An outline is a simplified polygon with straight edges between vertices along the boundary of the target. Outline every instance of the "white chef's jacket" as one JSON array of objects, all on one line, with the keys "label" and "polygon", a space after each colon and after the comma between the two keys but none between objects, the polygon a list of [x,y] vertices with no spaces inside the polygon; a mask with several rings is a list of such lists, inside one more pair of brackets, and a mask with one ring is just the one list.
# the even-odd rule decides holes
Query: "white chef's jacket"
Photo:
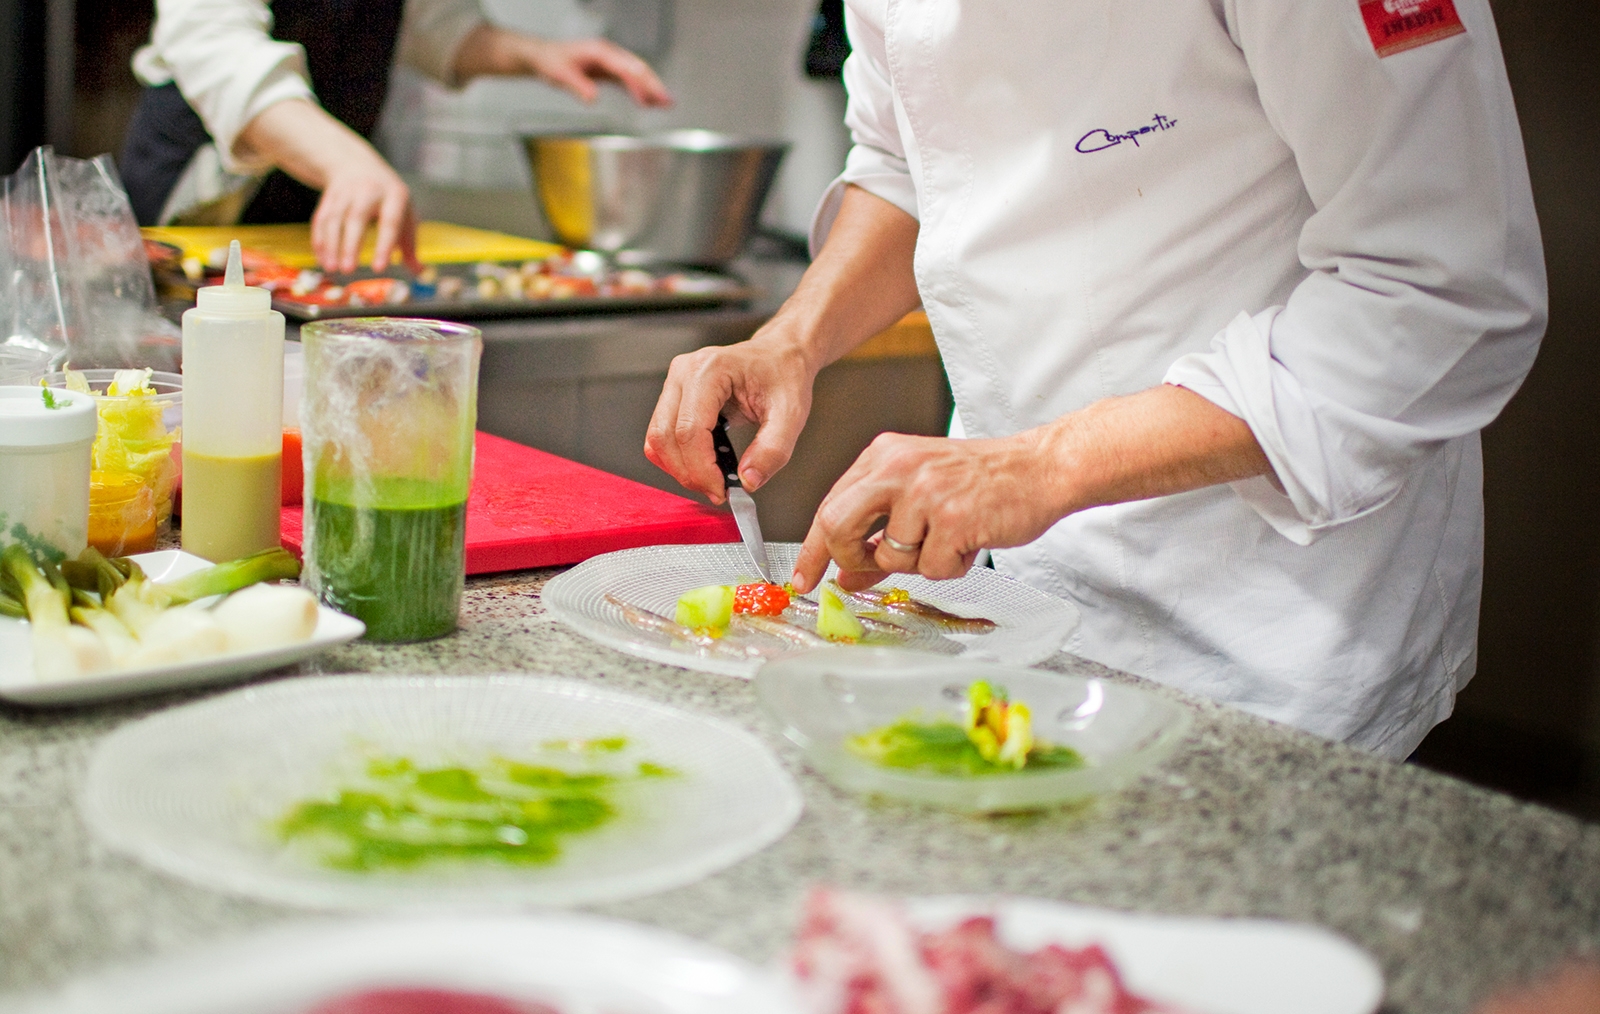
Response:
[{"label": "white chef's jacket", "polygon": [[[846,182],[860,186],[920,219],[914,271],[968,435],[994,438],[1039,425],[1098,400],[1168,382],[1191,389],[1248,422],[1283,486],[1264,478],[1073,514],[1028,546],[994,553],[999,570],[1078,603],[1083,619],[1068,651],[1399,759],[1445,716],[1475,668],[1482,551],[1480,429],[1494,418],[1527,374],[1544,328],[1547,299],[1540,241],[1511,94],[1486,0],[1454,0],[1464,32],[1381,57],[1354,0],[847,0],[850,153],[845,171],[820,206],[812,243],[824,240]],[[1436,17],[1443,0],[1370,0],[1401,16]]]},{"label": "white chef's jacket", "polygon": [[[259,156],[234,151],[237,137],[254,117],[278,102],[296,98],[317,102],[308,79],[303,47],[271,38],[272,18],[268,0],[158,0],[150,43],[136,51],[132,63],[134,74],[144,85],[157,86],[174,82],[206,127],[216,146],[213,158],[228,174],[261,174],[273,168]],[[455,85],[454,62],[457,50],[468,34],[485,20],[478,0],[406,0],[396,58],[447,85]]]}]

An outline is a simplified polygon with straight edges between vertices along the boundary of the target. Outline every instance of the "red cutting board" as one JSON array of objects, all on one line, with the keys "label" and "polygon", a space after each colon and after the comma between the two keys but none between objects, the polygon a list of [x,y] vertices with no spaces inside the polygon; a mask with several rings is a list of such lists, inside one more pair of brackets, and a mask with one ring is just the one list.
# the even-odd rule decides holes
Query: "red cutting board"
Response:
[{"label": "red cutting board", "polygon": [[[576,563],[606,552],[648,545],[737,542],[740,538],[732,514],[664,491],[486,433],[477,432],[473,482],[468,501],[466,529],[466,572],[476,574]],[[299,555],[303,529],[302,506],[282,509],[282,540],[285,547]]]}]

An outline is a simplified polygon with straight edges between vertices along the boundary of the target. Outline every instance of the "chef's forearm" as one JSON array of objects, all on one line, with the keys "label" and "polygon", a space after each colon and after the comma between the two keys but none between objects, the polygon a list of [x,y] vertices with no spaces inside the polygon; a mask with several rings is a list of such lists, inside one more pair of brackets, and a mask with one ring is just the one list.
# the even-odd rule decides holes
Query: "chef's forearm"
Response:
[{"label": "chef's forearm", "polygon": [[1062,516],[1095,506],[1148,499],[1272,473],[1271,465],[1248,426],[1242,420],[1190,390],[1167,384],[1132,395],[1105,399],[1017,437],[1035,442],[1047,491]]},{"label": "chef's forearm", "polygon": [[240,133],[235,149],[239,157],[254,157],[266,161],[313,189],[322,190],[337,167],[352,160],[382,159],[371,145],[314,103],[298,99],[276,103],[253,118]]},{"label": "chef's forearm", "polygon": [[797,343],[813,373],[835,361],[921,305],[912,266],[918,230],[918,222],[895,206],[855,186],[848,187],[828,239],[796,289],[766,329],[771,336]]}]

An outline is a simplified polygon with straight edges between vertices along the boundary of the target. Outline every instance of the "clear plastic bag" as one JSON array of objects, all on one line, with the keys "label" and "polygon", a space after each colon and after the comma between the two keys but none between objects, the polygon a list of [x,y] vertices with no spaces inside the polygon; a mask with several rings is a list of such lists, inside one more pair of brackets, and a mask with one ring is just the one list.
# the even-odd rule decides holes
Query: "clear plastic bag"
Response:
[{"label": "clear plastic bag", "polygon": [[145,367],[174,370],[181,353],[180,331],[158,313],[147,256],[128,198],[109,155],[84,160],[57,155],[48,146],[33,150],[16,174],[0,179],[0,325],[3,344],[50,352],[53,366],[70,359],[74,367]]}]

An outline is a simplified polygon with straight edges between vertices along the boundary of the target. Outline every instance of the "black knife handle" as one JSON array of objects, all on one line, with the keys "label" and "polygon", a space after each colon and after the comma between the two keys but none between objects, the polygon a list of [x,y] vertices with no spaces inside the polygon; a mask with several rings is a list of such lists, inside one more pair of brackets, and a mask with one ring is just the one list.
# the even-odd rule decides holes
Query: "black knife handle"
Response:
[{"label": "black knife handle", "polygon": [[738,474],[739,460],[727,432],[726,418],[720,415],[712,432],[714,449],[719,470],[723,473],[727,488],[743,486]]}]

